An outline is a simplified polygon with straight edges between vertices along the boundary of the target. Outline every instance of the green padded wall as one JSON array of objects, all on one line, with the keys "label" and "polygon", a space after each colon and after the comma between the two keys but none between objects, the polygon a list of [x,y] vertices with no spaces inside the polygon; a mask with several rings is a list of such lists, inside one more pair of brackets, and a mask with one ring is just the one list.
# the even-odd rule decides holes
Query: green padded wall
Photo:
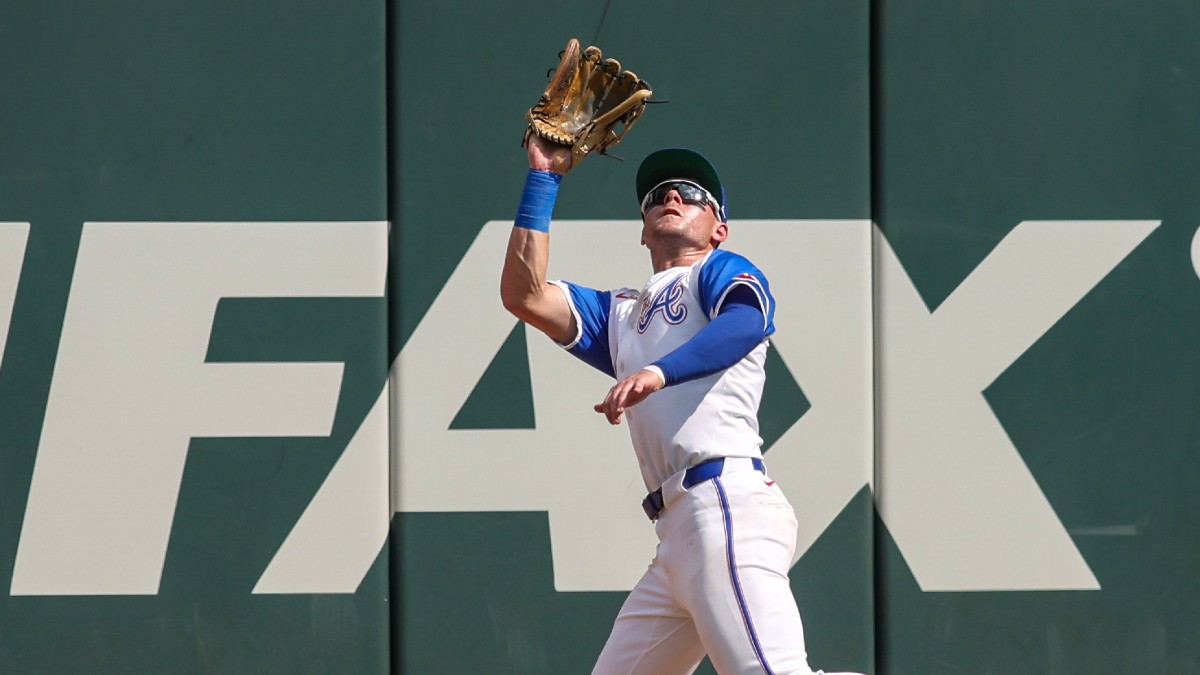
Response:
[{"label": "green padded wall", "polygon": [[[386,225],[385,8],[379,2],[11,2],[0,7],[0,211],[4,245],[1,341],[7,336],[0,380],[0,667],[6,673],[386,672],[389,668],[388,561],[384,530],[348,592],[313,593],[294,580],[256,588],[380,393],[386,374]],[[386,438],[375,440],[378,476],[386,473]],[[150,435],[182,431],[175,444],[156,445]],[[71,441],[92,433],[108,442]],[[386,510],[386,487],[375,511]]]},{"label": "green padded wall", "polygon": [[[968,400],[958,417],[991,411],[995,424],[987,438],[1007,437],[1009,457],[1022,461],[1093,580],[1089,590],[1069,590],[1079,574],[1041,579],[1049,589],[939,591],[921,585],[885,527],[880,529],[879,673],[1190,673],[1200,669],[1199,624],[1190,599],[1197,595],[1196,467],[1200,290],[1193,241],[1200,219],[1200,202],[1196,197],[1200,61],[1193,46],[1200,13],[1192,2],[939,2],[884,0],[878,11],[874,111],[877,132],[875,218],[928,309],[961,311],[964,303],[997,320],[979,322],[988,329],[955,333],[971,363],[981,364],[982,399]],[[1004,503],[1015,536],[982,536],[976,545],[988,555],[1005,559],[1031,528],[1025,503]],[[1019,549],[1030,581],[1062,562],[1062,548],[1034,544]],[[981,433],[957,448],[977,466],[986,463]],[[926,359],[930,381],[947,381],[936,369],[966,367],[949,358]],[[1010,329],[1033,324],[1026,348],[1009,340]],[[966,483],[944,475],[938,490],[951,495]],[[1034,233],[1027,221],[1074,221]],[[1008,257],[1023,227],[1032,246]],[[1000,287],[984,290],[980,273],[999,273]],[[1047,297],[1061,298],[1053,312],[1039,316]],[[947,544],[939,555],[966,565]],[[991,479],[986,491],[1001,492],[1005,481]],[[880,448],[884,465],[891,457],[887,443]],[[948,415],[927,424],[952,425]],[[889,486],[880,489],[886,514]]]},{"label": "green padded wall", "polygon": [[[557,206],[551,274],[602,287],[640,286],[650,273],[649,256],[638,244],[634,173],[642,157],[658,147],[694,146],[715,161],[729,190],[732,250],[746,253],[764,268],[781,303],[762,419],[769,466],[799,510],[811,545],[792,571],[793,587],[804,616],[811,661],[828,670],[873,670],[874,640],[870,377],[869,15],[867,2],[816,2],[761,5],[570,2],[551,13],[532,3],[482,5],[453,1],[396,3],[392,114],[393,338],[400,354],[393,368],[396,516],[393,535],[396,662],[403,673],[588,673],[626,593],[653,556],[654,533],[638,507],[644,493],[624,426],[613,430],[589,409],[610,386],[536,332],[512,332],[515,321],[498,306],[498,266],[526,170],[522,114],[537,97],[568,36],[596,45],[650,82],[659,100],[615,151],[626,161],[593,156],[565,178]],[[849,324],[861,329],[846,339],[861,373],[824,372],[822,382],[805,382],[797,372],[813,370],[828,332],[808,321],[801,308],[829,297],[811,276],[797,273],[783,240],[850,258]],[[858,387],[855,433],[848,438],[826,430],[831,402],[847,377]],[[809,498],[779,473],[807,478],[803,466],[823,467],[826,457],[841,469],[836,489]],[[805,454],[806,438],[832,438],[829,445]]]},{"label": "green padded wall", "polygon": [[552,275],[597,285],[640,285],[650,267],[638,240],[632,181],[639,159],[660,146],[694,146],[715,161],[730,191],[731,247],[760,263],[780,300],[761,417],[768,464],[801,515],[798,557],[791,574],[813,667],[879,673],[1188,673],[1200,670],[1195,531],[1200,277],[1196,36],[1200,10],[1180,0],[1096,2],[811,1],[773,4],[569,2],[550,11],[536,3],[127,1],[100,5],[18,2],[0,8],[0,575],[0,672],[588,673],[627,590],[653,554],[653,532],[640,513],[641,486],[627,436],[589,411],[607,383],[500,309],[496,277],[525,169],[521,120],[568,36],[599,45],[650,82],[659,101],[615,152],[626,160],[592,157],[565,180],[555,215]]}]

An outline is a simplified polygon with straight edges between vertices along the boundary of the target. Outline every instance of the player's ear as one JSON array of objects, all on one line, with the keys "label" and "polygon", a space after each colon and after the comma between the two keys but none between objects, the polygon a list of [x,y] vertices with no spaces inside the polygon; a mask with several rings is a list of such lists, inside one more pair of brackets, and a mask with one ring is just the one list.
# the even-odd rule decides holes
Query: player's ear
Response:
[{"label": "player's ear", "polygon": [[719,222],[712,235],[710,241],[714,247],[725,241],[728,237],[728,225],[724,222]]}]

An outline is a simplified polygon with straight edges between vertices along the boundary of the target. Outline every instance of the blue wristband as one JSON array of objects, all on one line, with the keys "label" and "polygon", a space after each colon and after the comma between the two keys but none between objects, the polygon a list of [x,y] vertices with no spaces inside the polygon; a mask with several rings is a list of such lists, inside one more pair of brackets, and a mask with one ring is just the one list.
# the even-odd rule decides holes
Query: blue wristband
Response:
[{"label": "blue wristband", "polygon": [[527,175],[516,217],[514,221],[515,226],[548,233],[559,185],[564,176],[552,172],[530,169]]}]

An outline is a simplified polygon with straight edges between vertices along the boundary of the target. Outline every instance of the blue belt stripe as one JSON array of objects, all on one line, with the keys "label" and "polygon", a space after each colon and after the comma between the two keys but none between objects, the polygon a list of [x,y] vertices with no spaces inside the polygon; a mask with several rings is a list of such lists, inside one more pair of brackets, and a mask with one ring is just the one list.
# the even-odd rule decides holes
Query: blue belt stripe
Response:
[{"label": "blue belt stripe", "polygon": [[732,527],[732,516],[727,497],[722,484],[720,477],[713,477],[713,483],[716,488],[721,505],[724,521],[727,543],[727,559],[731,580],[746,629],[756,655],[759,661],[767,675],[775,675],[767,662],[753,624],[737,572],[734,550]]},{"label": "blue belt stripe", "polygon": [[[722,474],[726,458],[722,457],[708,460],[686,470],[682,484],[684,489],[690,489],[696,485]],[[664,508],[663,491],[661,487],[647,495],[642,504],[643,509],[651,521],[655,521]],[[751,458],[753,468],[761,473],[766,473],[765,464],[761,458]]]}]

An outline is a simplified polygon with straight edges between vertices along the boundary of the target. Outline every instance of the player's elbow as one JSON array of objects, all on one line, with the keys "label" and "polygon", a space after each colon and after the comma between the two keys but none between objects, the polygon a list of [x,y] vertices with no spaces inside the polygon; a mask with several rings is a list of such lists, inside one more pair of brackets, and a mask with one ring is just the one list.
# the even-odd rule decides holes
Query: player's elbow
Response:
[{"label": "player's elbow", "polygon": [[528,322],[533,315],[536,304],[535,294],[530,293],[525,289],[517,288],[509,284],[502,283],[500,290],[501,302],[504,309],[520,320]]},{"label": "player's elbow", "polygon": [[518,318],[521,318],[523,304],[519,297],[506,292],[502,288],[501,293],[501,302],[504,309]]}]

